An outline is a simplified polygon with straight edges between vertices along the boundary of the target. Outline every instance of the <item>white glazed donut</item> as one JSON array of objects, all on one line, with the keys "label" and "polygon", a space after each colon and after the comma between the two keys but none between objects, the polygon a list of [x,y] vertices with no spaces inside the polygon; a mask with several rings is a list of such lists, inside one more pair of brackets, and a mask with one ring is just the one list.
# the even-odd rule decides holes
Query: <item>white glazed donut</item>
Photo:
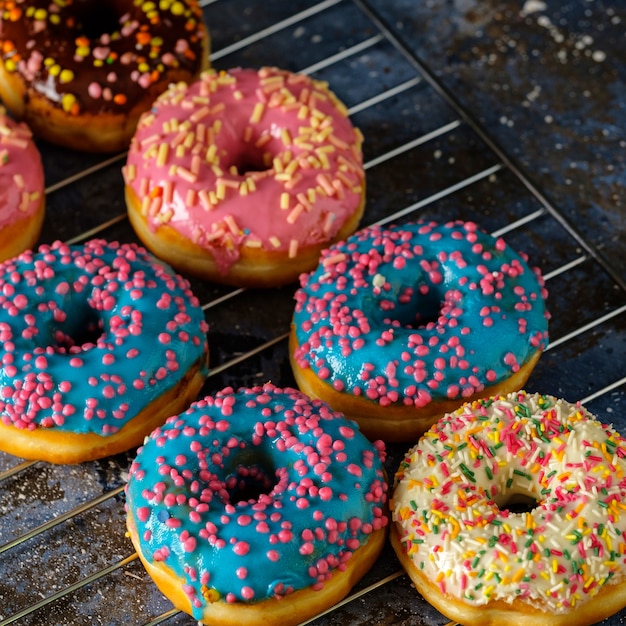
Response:
[{"label": "white glazed donut", "polygon": [[[530,395],[523,391],[469,403],[438,421],[407,454],[396,475],[392,504],[392,545],[421,595],[445,615],[465,625],[509,624],[541,626],[594,624],[626,606],[626,459],[626,441],[611,427],[600,423],[582,406],[540,394]],[[513,512],[512,503],[520,500],[533,503],[525,510]]]}]

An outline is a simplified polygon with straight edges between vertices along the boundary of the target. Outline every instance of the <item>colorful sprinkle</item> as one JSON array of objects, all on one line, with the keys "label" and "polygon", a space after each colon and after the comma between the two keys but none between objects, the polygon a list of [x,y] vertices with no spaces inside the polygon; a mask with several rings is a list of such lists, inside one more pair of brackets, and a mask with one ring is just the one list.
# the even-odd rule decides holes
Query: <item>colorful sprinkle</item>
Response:
[{"label": "colorful sprinkle", "polygon": [[[596,595],[605,583],[623,579],[626,563],[624,486],[626,482],[626,441],[611,427],[600,422],[583,407],[547,395],[529,394],[523,391],[469,403],[438,421],[405,456],[396,474],[391,515],[401,548],[429,580],[436,580],[445,573],[445,593],[476,607],[500,600],[520,599],[533,607],[542,606],[550,613],[564,614]],[[508,508],[520,498],[530,503],[524,512]],[[446,491],[432,486],[437,482],[447,482]],[[431,463],[432,458],[442,459],[436,466]]]}]

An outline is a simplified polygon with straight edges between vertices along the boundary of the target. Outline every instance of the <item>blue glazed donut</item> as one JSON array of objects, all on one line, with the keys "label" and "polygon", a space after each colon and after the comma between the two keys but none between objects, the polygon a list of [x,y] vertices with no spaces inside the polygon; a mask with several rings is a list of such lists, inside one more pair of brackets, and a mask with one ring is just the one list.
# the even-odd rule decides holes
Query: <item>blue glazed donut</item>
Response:
[{"label": "blue glazed donut", "polygon": [[205,317],[187,281],[137,246],[93,240],[79,247],[58,242],[23,254],[0,265],[0,449],[23,457],[61,463],[74,463],[110,455],[140,444],[148,433],[170,415],[187,407],[195,398],[206,377],[208,352]]},{"label": "blue glazed donut", "polygon": [[171,418],[144,443],[132,465],[126,490],[129,532],[144,565],[163,593],[180,609],[210,624],[297,624],[341,599],[372,564],[385,542],[388,521],[386,512],[387,486],[382,465],[384,444],[368,442],[355,425],[318,400],[312,401],[297,390],[266,385],[249,389],[228,389],[195,403],[185,413]]},{"label": "blue glazed donut", "polygon": [[469,399],[521,389],[548,340],[544,282],[538,270],[529,268],[524,257],[512,250],[502,239],[492,237],[470,222],[433,223],[419,222],[388,228],[373,226],[324,251],[317,269],[301,277],[290,336],[290,359],[298,386],[310,396],[322,399],[357,422],[366,435],[391,441],[414,440],[442,415]]}]

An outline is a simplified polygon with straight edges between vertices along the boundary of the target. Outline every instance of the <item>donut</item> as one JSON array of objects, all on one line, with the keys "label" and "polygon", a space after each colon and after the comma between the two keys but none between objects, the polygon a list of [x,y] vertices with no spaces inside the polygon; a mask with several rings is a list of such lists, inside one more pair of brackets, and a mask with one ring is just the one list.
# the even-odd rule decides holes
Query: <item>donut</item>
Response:
[{"label": "donut", "polygon": [[206,71],[196,83],[174,85],[157,99],[151,111],[142,116],[123,169],[129,220],[145,246],[179,270],[215,282],[247,287],[273,287],[297,281],[300,272],[313,270],[323,247],[354,232],[363,213],[365,186],[361,147],[363,137],[348,119],[346,109],[325,83],[280,69],[264,67],[259,70],[236,68],[228,72]]},{"label": "donut", "polygon": [[467,626],[504,623],[525,626],[582,626],[598,622],[626,606],[626,442],[612,427],[602,423],[579,403],[572,404],[552,396],[521,391],[470,402],[438,421],[405,456],[396,474],[392,500],[391,542],[399,558],[419,592],[444,615]]},{"label": "donut", "polygon": [[45,245],[0,264],[0,450],[22,457],[56,463],[78,463],[115,454],[139,445],[151,431],[173,413],[185,409],[196,397],[207,375],[207,326],[204,315],[186,280],[134,244],[109,243],[95,239],[79,246],[60,243]]},{"label": "donut", "polygon": [[235,390],[228,388],[194,403],[185,413],[169,418],[164,426],[157,428],[141,447],[130,469],[126,491],[127,527],[138,554],[155,583],[177,608],[192,615],[196,620],[215,626],[265,624],[296,625],[340,600],[373,564],[387,539],[387,480],[382,465],[385,454],[383,442],[370,443],[359,431],[357,426],[319,401],[312,401],[295,389],[267,385]]},{"label": "donut", "polygon": [[325,250],[315,271],[301,276],[290,333],[290,359],[297,386],[307,395],[325,400],[336,410],[357,421],[365,435],[392,442],[413,441],[437,419],[469,399],[522,389],[548,340],[544,282],[538,270],[529,268],[524,258],[511,249],[501,238],[493,238],[471,222],[456,221],[447,223],[420,222],[388,227],[372,226]]},{"label": "donut", "polygon": [[36,136],[63,146],[90,152],[108,152],[126,150],[139,118],[171,81],[194,80],[209,63],[209,38],[197,0],[167,0],[159,2],[129,2],[125,0],[6,0],[0,4],[0,98],[14,116],[27,122]]},{"label": "donut", "polygon": [[17,123],[6,115],[6,110],[0,106],[0,262],[10,258],[35,245],[39,237],[45,213],[44,173],[40,154],[32,139],[30,129],[23,123]]}]

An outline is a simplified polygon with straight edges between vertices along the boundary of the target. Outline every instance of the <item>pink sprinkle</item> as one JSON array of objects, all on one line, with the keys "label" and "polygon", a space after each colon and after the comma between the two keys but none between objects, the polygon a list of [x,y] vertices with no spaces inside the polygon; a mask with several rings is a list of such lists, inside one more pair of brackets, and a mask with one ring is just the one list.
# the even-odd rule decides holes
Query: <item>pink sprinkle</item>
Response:
[{"label": "pink sprinkle", "polygon": [[249,544],[247,542],[243,541],[238,541],[233,547],[233,551],[239,556],[244,556],[249,552],[250,548]]},{"label": "pink sprinkle", "polygon": [[325,502],[329,502],[327,501],[332,500],[333,494],[333,490],[329,487],[322,487],[319,491],[319,497]]},{"label": "pink sprinkle", "polygon": [[346,469],[349,473],[359,477],[363,476],[362,475],[362,468],[355,464],[349,464]]},{"label": "pink sprinkle", "polygon": [[102,88],[96,81],[92,82],[88,85],[88,95],[94,99],[98,99],[101,97],[102,93]]},{"label": "pink sprinkle", "polygon": [[241,594],[244,599],[249,601],[253,599],[254,597],[254,591],[251,587],[247,586],[243,586],[241,590]]},{"label": "pink sprinkle", "polygon": [[151,512],[149,507],[139,507],[136,512],[138,518],[141,522],[145,522],[149,519],[150,515]]}]

